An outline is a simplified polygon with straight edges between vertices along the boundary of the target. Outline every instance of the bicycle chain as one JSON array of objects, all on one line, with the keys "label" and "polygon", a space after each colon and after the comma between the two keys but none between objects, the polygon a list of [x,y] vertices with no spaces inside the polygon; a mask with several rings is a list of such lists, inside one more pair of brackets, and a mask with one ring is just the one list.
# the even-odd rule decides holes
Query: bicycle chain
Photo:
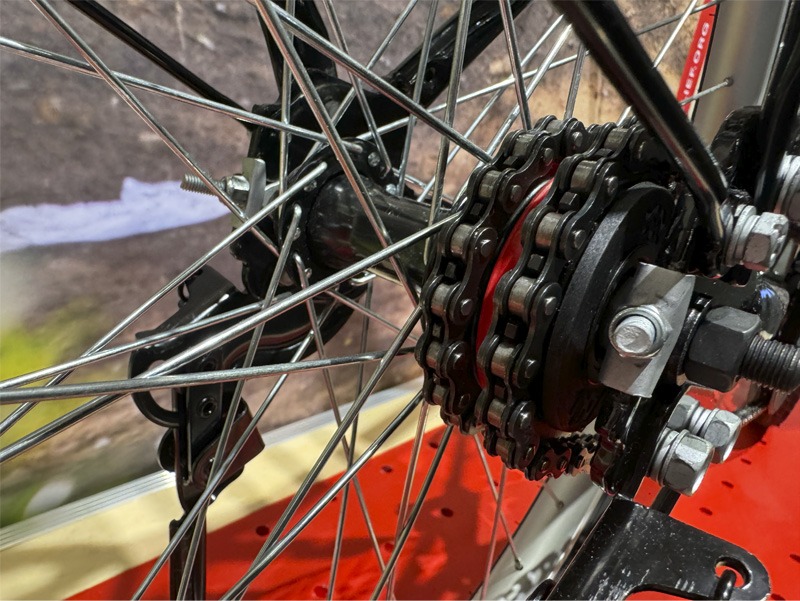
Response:
[{"label": "bicycle chain", "polygon": [[[663,168],[666,155],[641,126],[592,125],[587,129],[578,120],[559,121],[553,116],[542,118],[531,131],[515,131],[506,136],[494,161],[475,170],[468,182],[459,218],[438,237],[436,257],[420,297],[425,327],[415,352],[424,373],[423,395],[428,402],[441,406],[442,419],[467,431],[476,426],[483,427],[484,445],[490,454],[499,455],[507,466],[523,470],[528,478],[537,479],[580,470],[597,448],[597,437],[579,434],[538,436],[533,425],[539,412],[527,392],[540,375],[546,338],[568,280],[592,234],[621,187],[644,181],[666,182]],[[515,267],[501,277],[493,296],[493,323],[476,356],[474,341],[478,303],[492,267],[496,250],[537,188],[553,176],[552,185],[544,200],[525,217],[522,231],[523,251]],[[482,386],[475,365],[485,381]]]}]

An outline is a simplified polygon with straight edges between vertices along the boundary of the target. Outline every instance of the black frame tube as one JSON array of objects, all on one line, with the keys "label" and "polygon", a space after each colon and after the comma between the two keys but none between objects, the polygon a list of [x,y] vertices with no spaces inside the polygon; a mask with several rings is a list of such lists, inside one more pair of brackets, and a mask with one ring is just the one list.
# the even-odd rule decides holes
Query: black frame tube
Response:
[{"label": "black frame tube", "polygon": [[554,4],[565,15],[610,81],[631,106],[638,117],[666,146],[694,194],[709,235],[713,254],[719,254],[723,246],[725,231],[720,206],[727,196],[727,182],[715,160],[702,142],[677,101],[646,53],[613,0],[554,0]]},{"label": "black frame tube", "polygon": [[67,0],[72,6],[121,41],[149,60],[157,65],[173,77],[204,98],[239,109],[244,109],[239,104],[213,87],[152,42],[104,7],[95,0]]}]

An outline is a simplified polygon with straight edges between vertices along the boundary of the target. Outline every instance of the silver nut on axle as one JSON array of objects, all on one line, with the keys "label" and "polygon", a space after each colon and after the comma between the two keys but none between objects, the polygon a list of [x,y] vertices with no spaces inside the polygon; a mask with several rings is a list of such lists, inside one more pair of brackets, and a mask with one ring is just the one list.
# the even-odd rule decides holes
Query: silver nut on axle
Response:
[{"label": "silver nut on axle", "polygon": [[732,451],[742,427],[741,419],[732,412],[719,409],[708,409],[701,406],[698,401],[686,394],[678,403],[669,419],[667,426],[675,430],[685,429],[711,443],[714,448],[713,462],[720,463],[726,460]]},{"label": "silver nut on axle", "polygon": [[711,462],[714,450],[712,444],[704,439],[694,435],[685,430],[678,431],[665,427],[660,436],[649,471],[649,476],[655,480],[661,485],[687,496],[691,496],[699,487]]},{"label": "silver nut on axle", "polygon": [[788,239],[789,219],[784,215],[776,213],[764,212],[757,216],[755,207],[751,205],[741,205],[736,208],[732,224],[727,233],[725,260],[728,265],[742,264],[749,269],[763,271],[771,269],[782,251]]}]

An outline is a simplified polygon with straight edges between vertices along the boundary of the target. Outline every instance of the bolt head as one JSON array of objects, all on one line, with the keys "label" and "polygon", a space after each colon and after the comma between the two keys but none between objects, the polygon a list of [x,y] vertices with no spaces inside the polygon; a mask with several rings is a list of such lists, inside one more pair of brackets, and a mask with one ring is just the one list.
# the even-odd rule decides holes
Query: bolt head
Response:
[{"label": "bolt head", "polygon": [[367,160],[369,166],[373,167],[377,167],[381,162],[380,156],[377,153],[373,152],[368,155]]},{"label": "bolt head", "polygon": [[731,452],[735,444],[742,427],[741,419],[732,412],[721,410],[717,410],[708,422],[701,434],[703,438],[714,447],[713,458],[714,463],[720,463],[727,459]]},{"label": "bolt head", "polygon": [[674,430],[681,430],[687,427],[694,412],[699,405],[697,400],[690,396],[684,395],[679,401],[673,411],[666,426]]},{"label": "bolt head", "polygon": [[709,466],[713,455],[713,446],[708,441],[684,431],[679,433],[673,442],[671,452],[666,459],[662,474],[661,484],[690,497],[698,489]]},{"label": "bolt head", "polygon": [[613,346],[622,357],[643,358],[650,357],[658,351],[663,343],[659,326],[650,315],[633,313],[620,319],[612,330],[610,339]]},{"label": "bolt head", "polygon": [[762,271],[770,269],[775,263],[786,242],[789,228],[789,221],[786,216],[774,213],[764,212],[756,219],[753,227],[747,236],[744,248],[744,253],[741,261],[744,266],[750,269]]}]

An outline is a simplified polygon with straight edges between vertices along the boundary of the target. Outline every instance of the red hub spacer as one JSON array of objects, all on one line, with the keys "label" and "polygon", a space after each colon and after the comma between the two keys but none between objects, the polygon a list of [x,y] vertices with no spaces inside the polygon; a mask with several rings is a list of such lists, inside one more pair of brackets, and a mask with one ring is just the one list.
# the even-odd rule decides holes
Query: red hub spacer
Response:
[{"label": "red hub spacer", "polygon": [[[515,266],[522,254],[522,227],[527,216],[547,195],[554,180],[550,179],[544,183],[533,195],[522,213],[518,218],[506,240],[502,244],[485,289],[480,309],[475,342],[475,349],[478,349],[486,337],[492,322],[493,310],[493,299],[495,291],[501,277]],[[488,383],[482,370],[476,369],[478,381],[484,388]]]}]

